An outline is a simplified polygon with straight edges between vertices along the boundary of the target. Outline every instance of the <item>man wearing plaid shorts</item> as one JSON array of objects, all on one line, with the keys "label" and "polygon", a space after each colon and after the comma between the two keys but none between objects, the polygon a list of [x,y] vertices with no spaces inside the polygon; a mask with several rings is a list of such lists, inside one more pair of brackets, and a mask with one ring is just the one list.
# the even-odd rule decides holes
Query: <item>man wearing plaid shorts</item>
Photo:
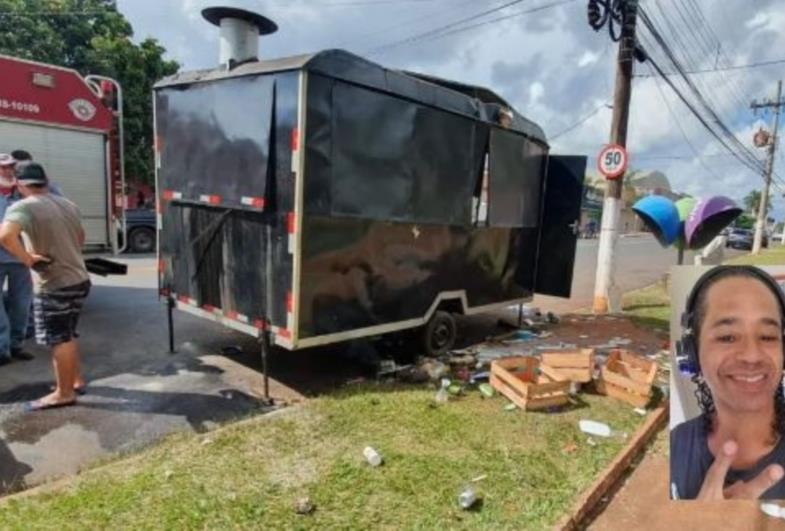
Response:
[{"label": "man wearing plaid shorts", "polygon": [[[84,386],[80,373],[76,327],[81,309],[90,289],[90,283],[81,252],[84,241],[84,233],[78,208],[70,200],[49,193],[47,176],[42,166],[32,160],[17,163],[15,171],[18,189],[24,199],[13,204],[7,211],[0,229],[0,244],[25,265],[39,272],[34,297],[34,311],[37,342],[52,349],[57,386],[53,392],[29,404],[29,410],[39,410],[76,404],[76,391]],[[21,232],[27,236],[31,247],[29,253],[20,242]]]}]

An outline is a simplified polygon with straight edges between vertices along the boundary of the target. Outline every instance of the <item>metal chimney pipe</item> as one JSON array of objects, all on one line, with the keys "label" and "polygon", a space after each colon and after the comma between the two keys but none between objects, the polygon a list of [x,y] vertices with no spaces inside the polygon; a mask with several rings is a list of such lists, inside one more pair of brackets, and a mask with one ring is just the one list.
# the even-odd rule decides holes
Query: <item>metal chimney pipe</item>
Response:
[{"label": "metal chimney pipe", "polygon": [[219,62],[221,66],[231,69],[242,63],[259,60],[257,56],[259,36],[273,33],[277,30],[277,26],[272,20],[253,12],[241,9],[228,7],[212,7],[202,10],[202,16],[209,22],[220,28]]}]

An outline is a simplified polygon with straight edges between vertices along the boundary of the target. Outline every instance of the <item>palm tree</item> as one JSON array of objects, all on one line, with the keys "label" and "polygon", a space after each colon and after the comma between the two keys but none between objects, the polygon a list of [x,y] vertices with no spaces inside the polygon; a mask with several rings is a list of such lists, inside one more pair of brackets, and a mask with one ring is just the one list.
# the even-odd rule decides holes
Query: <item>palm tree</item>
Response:
[{"label": "palm tree", "polygon": [[[752,217],[757,217],[757,214],[761,199],[761,192],[757,190],[753,190],[746,195],[743,199],[743,202],[746,210],[751,213]],[[771,198],[769,195],[767,202],[767,211],[771,211],[772,206],[771,203]]]}]

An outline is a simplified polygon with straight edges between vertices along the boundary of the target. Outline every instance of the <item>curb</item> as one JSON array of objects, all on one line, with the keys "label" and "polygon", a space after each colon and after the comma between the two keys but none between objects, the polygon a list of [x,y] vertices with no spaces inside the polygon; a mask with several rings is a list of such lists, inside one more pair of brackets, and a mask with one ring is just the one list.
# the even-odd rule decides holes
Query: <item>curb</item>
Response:
[{"label": "curb", "polygon": [[635,458],[644,451],[647,445],[661,428],[666,424],[669,416],[669,402],[666,400],[650,414],[644,423],[636,432],[628,444],[602,472],[598,478],[580,497],[568,514],[553,527],[563,531],[570,531],[582,528],[581,524],[603,498],[618,482]]}]

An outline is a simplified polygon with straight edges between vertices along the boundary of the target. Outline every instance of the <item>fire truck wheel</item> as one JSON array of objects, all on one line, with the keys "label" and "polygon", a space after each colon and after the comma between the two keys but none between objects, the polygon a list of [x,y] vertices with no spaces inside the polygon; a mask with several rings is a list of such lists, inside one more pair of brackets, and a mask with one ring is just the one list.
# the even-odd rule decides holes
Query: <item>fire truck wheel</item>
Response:
[{"label": "fire truck wheel", "polygon": [[129,236],[129,248],[132,252],[139,253],[149,253],[155,250],[156,243],[155,232],[151,229],[143,227],[141,228],[137,228],[132,231]]},{"label": "fire truck wheel", "polygon": [[454,318],[450,313],[443,311],[436,311],[424,328],[422,337],[425,350],[425,355],[431,357],[437,357],[443,355],[454,345],[457,334],[457,326]]}]

